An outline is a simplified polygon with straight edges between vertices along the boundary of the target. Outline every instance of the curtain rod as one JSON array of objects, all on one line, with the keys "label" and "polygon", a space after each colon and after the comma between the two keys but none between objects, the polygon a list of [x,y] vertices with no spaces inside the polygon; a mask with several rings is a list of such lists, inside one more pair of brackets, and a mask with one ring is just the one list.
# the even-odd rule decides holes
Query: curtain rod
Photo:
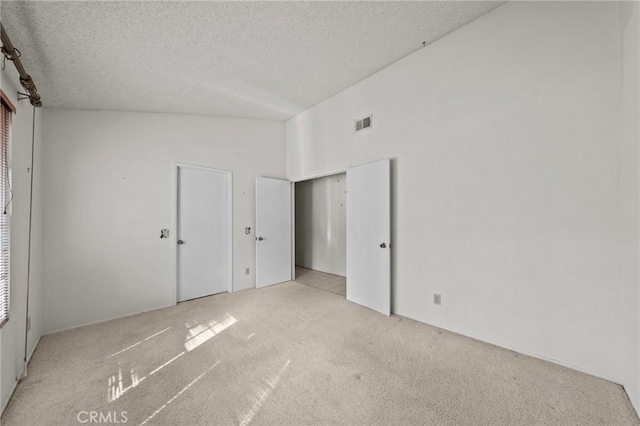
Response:
[{"label": "curtain rod", "polygon": [[1,51],[4,55],[6,59],[12,60],[20,76],[20,83],[28,93],[30,102],[34,107],[41,107],[42,105],[41,98],[37,91],[36,85],[30,75],[26,71],[20,60],[20,52],[15,49],[5,30],[3,25],[0,23],[1,40],[3,45]]}]

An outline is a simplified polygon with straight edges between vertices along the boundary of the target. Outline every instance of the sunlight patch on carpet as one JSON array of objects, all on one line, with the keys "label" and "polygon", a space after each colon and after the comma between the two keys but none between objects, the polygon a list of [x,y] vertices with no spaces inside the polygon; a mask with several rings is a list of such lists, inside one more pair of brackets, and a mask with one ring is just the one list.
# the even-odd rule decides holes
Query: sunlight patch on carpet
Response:
[{"label": "sunlight patch on carpet", "polygon": [[203,344],[213,337],[237,322],[237,319],[227,313],[222,320],[218,322],[214,320],[211,320],[205,323],[192,326],[188,329],[188,332],[184,346],[187,351],[191,351]]},{"label": "sunlight patch on carpet", "polygon": [[220,363],[220,361],[218,361],[210,367],[205,371],[197,377],[185,387],[170,399],[153,413],[138,426],[142,426],[151,420],[165,408],[170,404],[188,389],[204,376],[212,369]]},{"label": "sunlight patch on carpet", "polygon": [[119,398],[123,395],[128,391],[138,386],[145,378],[139,379],[136,371],[132,367],[129,373],[131,384],[125,387],[124,384],[124,378],[122,373],[122,369],[119,368],[118,374],[111,375],[108,380],[108,401],[111,402]]},{"label": "sunlight patch on carpet", "polygon": [[107,358],[110,358],[120,354],[133,348],[167,331],[173,327],[168,327],[158,332],[139,341],[123,349],[108,356]]},{"label": "sunlight patch on carpet", "polygon": [[146,376],[139,378],[133,367],[130,371],[131,385],[124,387],[123,380],[122,371],[120,368],[118,374],[110,376],[108,382],[108,401],[112,402],[119,398],[128,391],[136,387],[148,377],[156,373],[173,362],[188,352],[184,351],[179,354],[155,369]]},{"label": "sunlight patch on carpet", "polygon": [[285,372],[292,360],[288,360],[275,377],[270,380],[267,378],[264,379],[268,386],[265,390],[259,391],[255,398],[256,400],[250,410],[241,416],[239,425],[242,426],[247,426],[253,419],[255,415],[276,387],[280,381],[283,373]]}]

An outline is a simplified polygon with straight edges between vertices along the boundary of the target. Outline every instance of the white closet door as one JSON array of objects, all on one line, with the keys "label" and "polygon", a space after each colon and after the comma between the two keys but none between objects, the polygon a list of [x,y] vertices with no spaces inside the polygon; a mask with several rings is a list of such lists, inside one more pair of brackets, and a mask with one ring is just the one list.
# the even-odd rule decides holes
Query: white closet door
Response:
[{"label": "white closet door", "polygon": [[290,280],[292,279],[292,183],[285,180],[258,177],[256,183],[256,287],[262,287]]},{"label": "white closet door", "polygon": [[178,166],[178,251],[178,302],[227,291],[230,287],[231,274],[231,262],[230,189],[231,176],[230,172],[187,166]]},{"label": "white closet door", "polygon": [[347,169],[347,276],[346,295],[348,300],[359,304],[386,315],[390,315],[391,276],[390,271],[390,229],[391,225],[390,176],[390,160],[386,159],[372,163]]}]

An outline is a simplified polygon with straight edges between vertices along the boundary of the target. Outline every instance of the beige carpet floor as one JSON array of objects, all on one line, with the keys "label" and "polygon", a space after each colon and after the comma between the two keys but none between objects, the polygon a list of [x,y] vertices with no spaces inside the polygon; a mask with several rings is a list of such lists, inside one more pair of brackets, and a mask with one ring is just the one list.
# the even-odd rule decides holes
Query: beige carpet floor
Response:
[{"label": "beige carpet floor", "polygon": [[309,285],[316,288],[334,293],[346,297],[346,277],[331,274],[298,266],[296,265],[295,269],[296,275],[295,281],[301,284]]},{"label": "beige carpet floor", "polygon": [[94,412],[94,418],[129,424],[188,425],[240,424],[271,425],[331,424],[444,425],[520,425],[529,424],[572,425],[611,425],[640,424],[622,388],[613,383],[397,316],[386,317],[346,301],[342,296],[292,282],[266,288],[218,295],[183,303],[176,306],[44,337],[32,359],[28,377],[19,386],[2,419],[2,425],[78,425]]}]

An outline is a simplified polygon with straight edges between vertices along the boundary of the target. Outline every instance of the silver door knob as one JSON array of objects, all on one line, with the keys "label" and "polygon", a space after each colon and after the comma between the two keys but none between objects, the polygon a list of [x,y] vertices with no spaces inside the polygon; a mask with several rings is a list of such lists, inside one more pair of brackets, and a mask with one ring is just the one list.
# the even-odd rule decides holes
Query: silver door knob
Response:
[{"label": "silver door knob", "polygon": [[265,239],[262,237],[258,237],[257,239],[258,241],[262,241]]},{"label": "silver door knob", "polygon": [[179,240],[178,239],[177,244],[180,245],[184,244],[184,241],[183,240]]},{"label": "silver door knob", "polygon": [[386,243],[381,243],[380,246],[382,248],[386,248]]}]

